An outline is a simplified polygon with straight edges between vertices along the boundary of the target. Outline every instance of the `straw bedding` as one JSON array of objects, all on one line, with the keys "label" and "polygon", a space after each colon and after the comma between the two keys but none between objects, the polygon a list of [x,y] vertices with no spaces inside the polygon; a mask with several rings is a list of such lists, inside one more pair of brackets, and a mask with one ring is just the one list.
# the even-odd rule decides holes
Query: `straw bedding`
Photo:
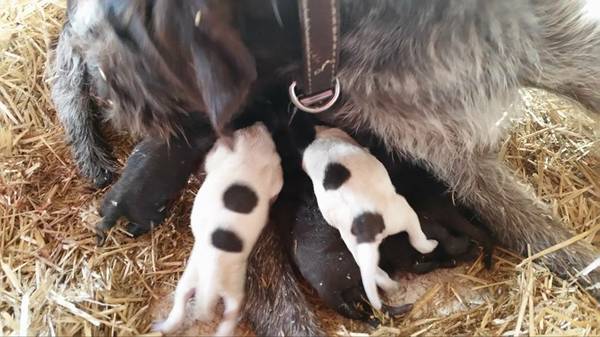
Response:
[{"label": "straw bedding", "polygon": [[[139,240],[131,240],[118,228],[113,231],[105,248],[96,248],[91,228],[97,220],[96,205],[105,191],[95,191],[77,174],[50,101],[44,72],[48,48],[60,29],[65,3],[60,0],[3,0],[0,7],[0,335],[131,335],[147,333],[153,320],[164,315],[169,306],[169,299],[192,243],[187,221],[193,192],[199,183],[195,180],[163,227]],[[405,288],[393,297],[394,301],[416,301],[416,309],[405,318],[396,320],[377,330],[343,319],[326,309],[320,309],[322,319],[331,332],[346,335],[437,335],[444,334],[495,335],[522,333],[545,335],[600,335],[600,311],[597,303],[570,280],[559,280],[546,269],[535,264],[535,259],[524,260],[506,251],[498,251],[494,270],[486,271],[480,261],[450,270],[438,271],[424,276],[400,275]],[[514,121],[515,130],[503,144],[501,156],[543,199],[551,204],[555,213],[578,234],[573,240],[587,240],[600,247],[600,127],[574,105],[542,92],[523,91],[525,118]],[[122,135],[115,134],[110,137],[120,145],[116,149],[122,164],[132,143]],[[192,328],[188,333],[211,332],[206,326]],[[241,328],[240,333],[250,334],[249,329]]]}]

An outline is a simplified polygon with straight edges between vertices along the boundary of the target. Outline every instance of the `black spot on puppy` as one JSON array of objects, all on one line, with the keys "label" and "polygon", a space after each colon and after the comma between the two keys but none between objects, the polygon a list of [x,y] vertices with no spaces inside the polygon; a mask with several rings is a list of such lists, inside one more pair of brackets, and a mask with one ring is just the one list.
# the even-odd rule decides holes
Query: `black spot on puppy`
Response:
[{"label": "black spot on puppy", "polygon": [[366,243],[375,241],[375,236],[380,233],[385,229],[385,226],[383,218],[380,214],[376,213],[369,212],[365,212],[355,218],[353,221],[351,229],[351,233],[357,237],[357,243]]},{"label": "black spot on puppy", "polygon": [[212,233],[211,240],[212,245],[216,248],[227,252],[236,253],[241,252],[243,248],[243,243],[241,239],[233,232],[228,230],[218,229]]},{"label": "black spot on puppy", "polygon": [[351,174],[349,170],[342,164],[333,162],[328,164],[325,170],[324,178],[323,183],[323,187],[327,190],[333,190],[337,189],[345,182],[350,178]]},{"label": "black spot on puppy", "polygon": [[249,187],[241,184],[233,184],[223,193],[223,202],[225,207],[230,210],[234,212],[245,214],[249,214],[256,206],[258,202],[258,198],[256,193]]}]

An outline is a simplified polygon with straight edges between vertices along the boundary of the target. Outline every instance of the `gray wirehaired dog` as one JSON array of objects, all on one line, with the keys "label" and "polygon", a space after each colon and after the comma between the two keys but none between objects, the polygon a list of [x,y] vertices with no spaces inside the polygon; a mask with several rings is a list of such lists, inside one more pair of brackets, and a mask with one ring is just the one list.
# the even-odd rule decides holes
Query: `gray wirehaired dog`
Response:
[{"label": "gray wirehaired dog", "polygon": [[[338,67],[343,99],[332,112],[319,116],[335,126],[356,130],[368,130],[381,137],[390,151],[421,164],[450,187],[462,203],[475,210],[483,222],[488,223],[502,245],[523,254],[529,244],[535,253],[567,239],[572,235],[530,191],[529,192],[497,158],[499,141],[506,135],[509,119],[505,111],[513,111],[521,86],[544,88],[574,99],[596,113],[600,110],[600,18],[589,7],[593,0],[468,0],[446,1],[403,0],[341,0],[341,59]],[[69,3],[69,19],[60,37],[54,71],[53,98],[74,148],[75,158],[84,175],[101,185],[110,180],[111,157],[94,124],[90,91],[104,98],[109,104],[102,115],[132,131],[162,135],[180,132],[183,114],[190,111],[206,113],[218,133],[225,130],[230,119],[242,110],[251,88],[259,92],[264,84],[286,84],[301,66],[301,46],[296,2],[289,0],[193,0],[187,1],[153,0],[112,1],[82,0]],[[274,335],[282,332],[289,335],[321,333],[311,315],[307,316],[295,287],[284,303],[282,297],[260,301],[256,297],[287,293],[281,288],[266,291],[250,281],[248,312],[259,334]],[[540,258],[562,278],[575,275],[600,255],[590,244],[579,242]],[[269,260],[267,245],[276,241],[266,240],[259,243],[255,268],[278,266],[289,272],[282,260]],[[600,271],[595,270],[579,280],[596,298],[600,298]],[[274,311],[289,313],[293,319],[281,319],[269,314]],[[261,273],[248,269],[253,278]]]}]

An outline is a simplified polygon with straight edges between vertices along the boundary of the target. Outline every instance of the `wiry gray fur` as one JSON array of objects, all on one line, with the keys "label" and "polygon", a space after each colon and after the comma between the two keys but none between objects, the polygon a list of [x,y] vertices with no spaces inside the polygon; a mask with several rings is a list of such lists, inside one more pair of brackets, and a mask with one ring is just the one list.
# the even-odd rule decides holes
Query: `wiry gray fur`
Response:
[{"label": "wiry gray fur", "polygon": [[280,236],[273,223],[269,223],[259,238],[248,262],[247,281],[246,289],[248,296],[244,309],[244,314],[258,335],[271,336],[325,336],[316,316],[304,296],[292,269],[286,250],[282,244]]},{"label": "wiry gray fur", "polygon": [[[528,244],[535,253],[570,238],[571,234],[551,213],[497,158],[499,140],[505,136],[509,120],[506,111],[518,111],[516,106],[519,88],[524,85],[532,85],[553,90],[577,100],[595,112],[600,112],[600,20],[588,19],[581,15],[584,1],[454,1],[379,1],[375,3],[344,0],[346,19],[357,23],[344,34],[342,42],[342,64],[339,76],[346,100],[333,115],[333,120],[353,129],[369,128],[382,137],[390,149],[422,163],[433,173],[449,185],[457,197],[478,212],[485,222],[489,224],[504,246],[525,255]],[[574,275],[600,255],[590,244],[579,242],[542,258],[554,272],[565,278]],[[596,270],[582,283],[587,286],[600,282],[600,271]],[[598,289],[591,292],[599,299],[600,293]]]},{"label": "wiry gray fur", "polygon": [[110,149],[103,139],[98,126],[97,119],[93,112],[97,108],[91,99],[89,77],[86,65],[82,56],[71,44],[71,30],[63,30],[57,44],[53,67],[50,70],[53,81],[51,88],[51,96],[56,108],[60,120],[64,126],[67,137],[72,146],[73,157],[82,174],[92,180],[96,186],[102,187],[111,182],[114,170],[114,159],[110,153]]}]

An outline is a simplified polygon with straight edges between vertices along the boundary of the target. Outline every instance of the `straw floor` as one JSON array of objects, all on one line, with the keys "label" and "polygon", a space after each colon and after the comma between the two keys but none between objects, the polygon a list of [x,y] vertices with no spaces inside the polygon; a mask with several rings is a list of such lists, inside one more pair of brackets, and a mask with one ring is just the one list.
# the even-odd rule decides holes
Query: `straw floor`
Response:
[{"label": "straw floor", "polygon": [[[0,335],[131,335],[147,333],[153,320],[164,314],[192,241],[187,222],[193,187],[186,194],[164,226],[140,240],[131,240],[121,231],[115,230],[105,248],[96,248],[91,228],[97,219],[95,208],[104,191],[93,191],[76,171],[50,101],[44,72],[48,47],[59,31],[65,6],[63,0],[3,0],[0,4]],[[407,318],[388,323],[389,327],[373,331],[362,325],[341,319],[330,311],[321,310],[323,320],[332,333],[355,335],[437,335],[444,334],[497,335],[521,333],[544,335],[600,335],[600,311],[597,304],[570,280],[559,280],[545,269],[529,261],[519,266],[521,258],[502,251],[496,255],[494,270],[486,271],[479,262],[418,277],[399,275],[406,287],[395,296],[396,301],[417,301],[417,307]],[[580,234],[576,239],[590,241],[600,247],[600,127],[575,106],[545,93],[524,90],[525,118],[514,121],[515,130],[504,143],[502,157],[553,209],[565,224]],[[115,134],[113,139],[127,145],[116,148],[121,160],[125,159],[131,142]],[[195,327],[190,333],[211,330]]]}]

